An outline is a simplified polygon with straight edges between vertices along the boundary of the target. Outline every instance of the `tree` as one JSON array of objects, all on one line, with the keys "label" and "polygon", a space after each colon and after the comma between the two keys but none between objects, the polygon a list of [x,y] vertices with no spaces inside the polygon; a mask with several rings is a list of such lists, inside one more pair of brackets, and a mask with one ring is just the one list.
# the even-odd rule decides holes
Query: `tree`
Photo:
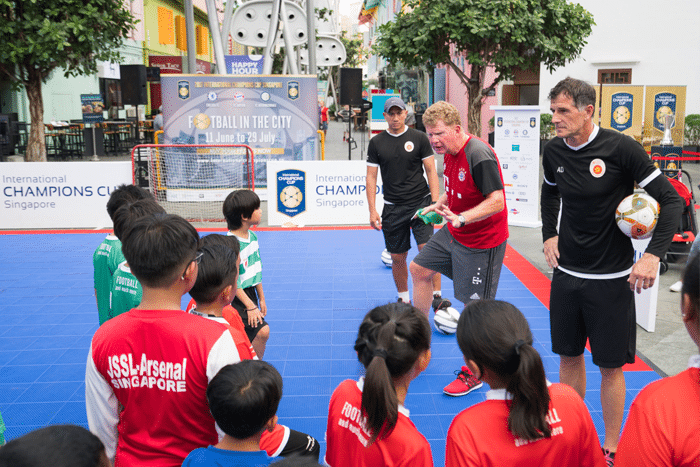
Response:
[{"label": "tree", "polygon": [[25,159],[29,161],[46,161],[45,139],[44,135],[42,85],[56,68],[62,68],[66,77],[97,73],[97,61],[120,62],[119,50],[124,38],[135,25],[135,21],[131,13],[123,9],[123,0],[0,0],[0,36],[4,38],[0,53],[0,73],[9,79],[16,89],[24,87],[29,101],[31,124]]},{"label": "tree", "polygon": [[[469,101],[468,130],[474,134],[481,134],[481,108],[485,97],[500,81],[512,79],[517,69],[536,69],[543,63],[550,72],[579,55],[594,24],[592,15],[579,5],[565,0],[407,0],[403,11],[398,14],[394,21],[379,26],[380,35],[373,49],[375,53],[393,61],[398,61],[409,67],[428,66],[429,70],[438,64],[446,64],[457,74],[466,87]],[[497,76],[493,83],[485,83],[486,70],[490,65],[494,68]],[[467,73],[455,62],[462,55],[471,66]]]}]

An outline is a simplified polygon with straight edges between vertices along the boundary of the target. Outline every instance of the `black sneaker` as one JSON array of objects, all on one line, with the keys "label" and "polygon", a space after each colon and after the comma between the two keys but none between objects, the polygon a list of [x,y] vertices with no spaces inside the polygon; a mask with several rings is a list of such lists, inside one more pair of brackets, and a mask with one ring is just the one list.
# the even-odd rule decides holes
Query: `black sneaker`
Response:
[{"label": "black sneaker", "polygon": [[440,309],[444,309],[449,307],[452,305],[450,301],[446,299],[444,299],[439,295],[434,295],[433,298],[434,296],[432,303],[432,307],[435,312],[439,310]]}]

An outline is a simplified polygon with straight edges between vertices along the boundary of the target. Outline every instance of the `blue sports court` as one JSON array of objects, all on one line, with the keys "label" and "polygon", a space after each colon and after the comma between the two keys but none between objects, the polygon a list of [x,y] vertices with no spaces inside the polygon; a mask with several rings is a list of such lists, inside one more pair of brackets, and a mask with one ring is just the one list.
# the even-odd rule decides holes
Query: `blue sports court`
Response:
[{"label": "blue sports court", "polygon": [[[332,391],[344,379],[357,379],[362,369],[353,350],[358,326],[367,310],[396,299],[391,271],[380,262],[380,254],[384,247],[382,235],[370,229],[315,229],[303,230],[257,229],[263,264],[263,280],[271,332],[264,358],[278,369],[284,378],[284,394],[278,414],[281,423],[314,436],[322,443],[322,457],[328,404]],[[0,275],[0,409],[7,428],[6,439],[12,439],[48,424],[77,424],[87,427],[84,390],[85,366],[89,344],[98,324],[93,285],[92,255],[106,232],[69,232],[49,233],[25,232],[0,234],[0,256],[4,259]],[[433,332],[432,363],[411,385],[406,403],[414,423],[432,445],[435,466],[444,465],[445,438],[451,421],[459,411],[484,399],[487,385],[465,397],[453,398],[442,394],[443,387],[452,381],[463,360],[454,337]],[[558,357],[551,353],[548,314],[549,280],[509,246],[497,298],[514,303],[527,317],[550,380],[558,382]],[[600,398],[600,374],[587,353],[588,387],[586,401],[601,439],[603,432]],[[640,361],[625,368],[627,387],[626,411],[640,389],[660,376]],[[443,277],[443,296],[452,299],[452,282]],[[183,306],[190,300],[183,296]],[[416,254],[413,247],[408,258]]]}]

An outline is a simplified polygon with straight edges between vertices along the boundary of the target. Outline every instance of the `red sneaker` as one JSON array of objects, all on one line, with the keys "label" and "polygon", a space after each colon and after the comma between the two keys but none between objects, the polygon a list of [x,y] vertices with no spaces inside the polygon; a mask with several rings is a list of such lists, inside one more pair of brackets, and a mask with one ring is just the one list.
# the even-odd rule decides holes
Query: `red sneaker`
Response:
[{"label": "red sneaker", "polygon": [[457,379],[444,388],[443,392],[447,395],[456,397],[465,395],[473,391],[482,387],[483,383],[472,374],[466,366],[462,366],[461,371],[455,371]]},{"label": "red sneaker", "polygon": [[603,448],[602,449],[607,467],[613,467],[614,465],[615,452],[613,452],[607,449]]}]

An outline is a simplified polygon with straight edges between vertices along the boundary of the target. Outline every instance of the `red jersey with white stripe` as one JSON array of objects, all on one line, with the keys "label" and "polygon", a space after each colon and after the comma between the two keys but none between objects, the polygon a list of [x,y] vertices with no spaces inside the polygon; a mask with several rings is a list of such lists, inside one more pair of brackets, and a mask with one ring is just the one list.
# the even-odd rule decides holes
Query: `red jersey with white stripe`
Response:
[{"label": "red jersey with white stripe", "polygon": [[[236,310],[230,304],[223,308],[223,317],[218,317],[211,315],[207,315],[197,312],[196,308],[196,304],[193,299],[186,308],[188,312],[208,319],[231,325],[230,331],[233,336],[237,346],[241,360],[250,359],[259,359],[247,336],[244,329],[242,320]],[[272,432],[265,430],[261,437],[260,444],[260,448],[266,451],[270,457],[278,457],[285,447],[289,439],[290,430],[287,426],[277,423]]]},{"label": "red jersey with white stripe", "polygon": [[[470,135],[464,147],[455,155],[445,154],[443,177],[447,199],[447,205],[452,212],[457,214],[468,210],[478,205],[491,193],[498,190],[505,190],[500,165],[495,154],[488,144]],[[459,228],[453,227],[451,223],[447,224],[449,231],[456,240],[463,245],[470,248],[482,249],[493,248],[503,243],[508,237],[507,209],[504,202],[503,210],[477,222],[467,224]]]},{"label": "red jersey with white stripe", "polygon": [[346,380],[338,386],[331,397],[326,435],[327,447],[324,461],[331,467],[374,467],[378,466],[397,467],[403,466],[412,467],[433,467],[431,448],[424,436],[419,432],[409,418],[409,413],[403,406],[399,406],[399,412],[396,426],[388,438],[376,441],[371,445],[367,444],[371,436],[366,429],[365,419],[361,414],[361,403],[363,380],[358,381]]},{"label": "red jersey with white stripe", "polygon": [[110,320],[99,328],[92,339],[86,372],[86,409],[90,428],[104,443],[109,457],[115,459],[115,466],[179,466],[188,453],[196,448],[218,443],[218,437],[214,421],[209,411],[205,393],[208,383],[222,367],[241,360],[237,346],[228,326],[176,310],[143,310],[135,309]]},{"label": "red jersey with white stripe", "polygon": [[531,441],[515,437],[508,429],[507,423],[510,401],[506,400],[506,390],[492,390],[487,393],[487,400],[471,407],[459,413],[452,422],[447,435],[445,467],[468,466],[493,467],[499,466],[538,467],[568,467],[589,466],[602,467],[606,466],[592,419],[582,399],[571,387],[557,383],[549,386],[550,400],[550,408],[547,419],[552,429],[552,437]]}]

